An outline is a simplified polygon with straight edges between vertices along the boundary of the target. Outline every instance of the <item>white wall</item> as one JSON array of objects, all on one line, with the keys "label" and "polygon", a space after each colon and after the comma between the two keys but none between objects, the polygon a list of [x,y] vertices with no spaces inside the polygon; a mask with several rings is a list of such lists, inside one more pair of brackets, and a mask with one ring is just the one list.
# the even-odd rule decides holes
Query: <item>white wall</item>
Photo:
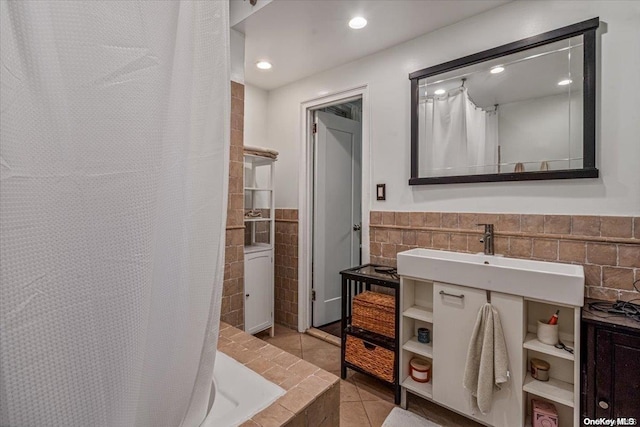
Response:
[{"label": "white wall", "polygon": [[268,92],[252,85],[246,84],[245,89],[244,126],[244,145],[264,147],[270,148],[267,136],[267,114]]},{"label": "white wall", "polygon": [[[637,107],[637,100],[640,95],[640,79],[631,77],[640,75],[640,2],[588,1],[516,1],[378,53],[271,91],[268,98],[268,126],[269,146],[281,151],[276,170],[276,206],[280,208],[297,208],[298,188],[300,117],[300,103],[333,92],[358,86],[365,83],[369,85],[372,183],[387,183],[387,202],[371,201],[374,210],[500,212],[631,215],[640,213],[640,111]],[[417,70],[598,16],[606,30],[599,40],[601,55],[598,79],[598,110],[597,161],[602,176],[597,179],[409,186],[407,182],[410,174],[410,107],[408,74]]]},{"label": "white wall", "polygon": [[231,80],[237,83],[244,84],[244,79],[245,43],[245,35],[236,30],[230,28],[230,76]]},{"label": "white wall", "polygon": [[501,150],[501,163],[508,163],[501,171],[506,172],[513,171],[516,163],[523,162],[526,171],[538,171],[542,161],[547,161],[551,170],[574,168],[582,167],[582,160],[575,160],[571,162],[560,159],[575,158],[582,158],[583,144],[582,133],[582,95],[581,91],[569,97],[565,94],[561,94],[501,104],[498,108],[498,126],[499,142]]}]

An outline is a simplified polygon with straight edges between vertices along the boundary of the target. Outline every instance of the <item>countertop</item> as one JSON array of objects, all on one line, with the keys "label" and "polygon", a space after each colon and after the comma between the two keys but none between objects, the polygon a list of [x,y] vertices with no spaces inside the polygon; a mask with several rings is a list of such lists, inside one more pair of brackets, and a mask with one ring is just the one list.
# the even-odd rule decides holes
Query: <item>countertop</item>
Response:
[{"label": "countertop", "polygon": [[[611,303],[611,301],[604,301],[586,298],[582,311],[582,320],[589,322],[599,322],[614,327],[618,327],[635,330],[640,330],[640,322],[635,321],[625,316],[611,314],[593,310],[589,307],[589,303],[597,302],[598,303]],[[635,302],[640,304],[640,301]]]}]

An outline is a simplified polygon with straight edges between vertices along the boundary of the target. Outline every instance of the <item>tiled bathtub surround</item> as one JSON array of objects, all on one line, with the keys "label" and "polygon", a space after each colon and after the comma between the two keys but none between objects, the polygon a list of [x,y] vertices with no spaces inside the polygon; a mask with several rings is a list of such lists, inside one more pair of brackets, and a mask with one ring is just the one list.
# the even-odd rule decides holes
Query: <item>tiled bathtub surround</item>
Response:
[{"label": "tiled bathtub surround", "polygon": [[286,393],[272,404],[241,425],[243,427],[307,426],[312,427],[338,427],[340,418],[340,383],[338,377],[316,366],[227,324],[221,322],[218,346],[218,350],[226,354],[267,379],[285,389]]},{"label": "tiled bathtub surround", "polygon": [[275,321],[286,326],[297,330],[298,326],[298,209],[276,209],[275,214]]},{"label": "tiled bathtub surround", "polygon": [[608,300],[640,298],[640,294],[633,289],[632,282],[640,278],[640,217],[560,215],[496,214],[435,212],[387,212],[373,211],[370,215],[370,243],[371,262],[387,265],[396,265],[396,253],[417,247],[475,253],[483,251],[483,244],[479,242],[482,230],[477,223],[491,223],[495,225],[495,253],[516,258],[579,264],[585,265],[586,297]]},{"label": "tiled bathtub surround", "polygon": [[229,190],[227,216],[224,281],[221,315],[221,319],[236,327],[243,328],[244,318],[244,261],[243,242],[244,238],[243,183],[244,166],[243,159],[244,85],[231,81],[231,132],[229,178]]}]

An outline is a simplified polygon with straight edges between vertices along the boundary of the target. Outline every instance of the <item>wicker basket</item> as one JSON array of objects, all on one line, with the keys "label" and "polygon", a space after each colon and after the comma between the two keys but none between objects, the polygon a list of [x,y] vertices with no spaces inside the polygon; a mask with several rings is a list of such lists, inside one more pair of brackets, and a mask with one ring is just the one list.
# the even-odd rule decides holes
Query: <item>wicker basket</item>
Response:
[{"label": "wicker basket", "polygon": [[374,375],[389,382],[395,381],[394,370],[394,361],[395,355],[393,351],[371,344],[347,334],[346,341],[345,361],[357,366]]},{"label": "wicker basket", "polygon": [[383,294],[375,292],[367,291],[357,295],[353,299],[353,303],[352,326],[360,328],[386,336],[391,338],[395,338],[395,297],[392,295]]}]

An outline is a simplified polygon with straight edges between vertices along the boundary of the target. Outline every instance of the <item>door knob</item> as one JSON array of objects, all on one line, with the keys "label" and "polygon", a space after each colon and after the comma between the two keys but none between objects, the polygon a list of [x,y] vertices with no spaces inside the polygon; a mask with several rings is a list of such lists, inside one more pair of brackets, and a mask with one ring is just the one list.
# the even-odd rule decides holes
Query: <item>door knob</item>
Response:
[{"label": "door knob", "polygon": [[354,224],[353,226],[353,230],[356,231],[360,231],[361,229],[361,225],[359,224]]},{"label": "door knob", "polygon": [[599,407],[603,409],[607,409],[609,408],[609,404],[604,400],[600,400],[598,403]]}]

